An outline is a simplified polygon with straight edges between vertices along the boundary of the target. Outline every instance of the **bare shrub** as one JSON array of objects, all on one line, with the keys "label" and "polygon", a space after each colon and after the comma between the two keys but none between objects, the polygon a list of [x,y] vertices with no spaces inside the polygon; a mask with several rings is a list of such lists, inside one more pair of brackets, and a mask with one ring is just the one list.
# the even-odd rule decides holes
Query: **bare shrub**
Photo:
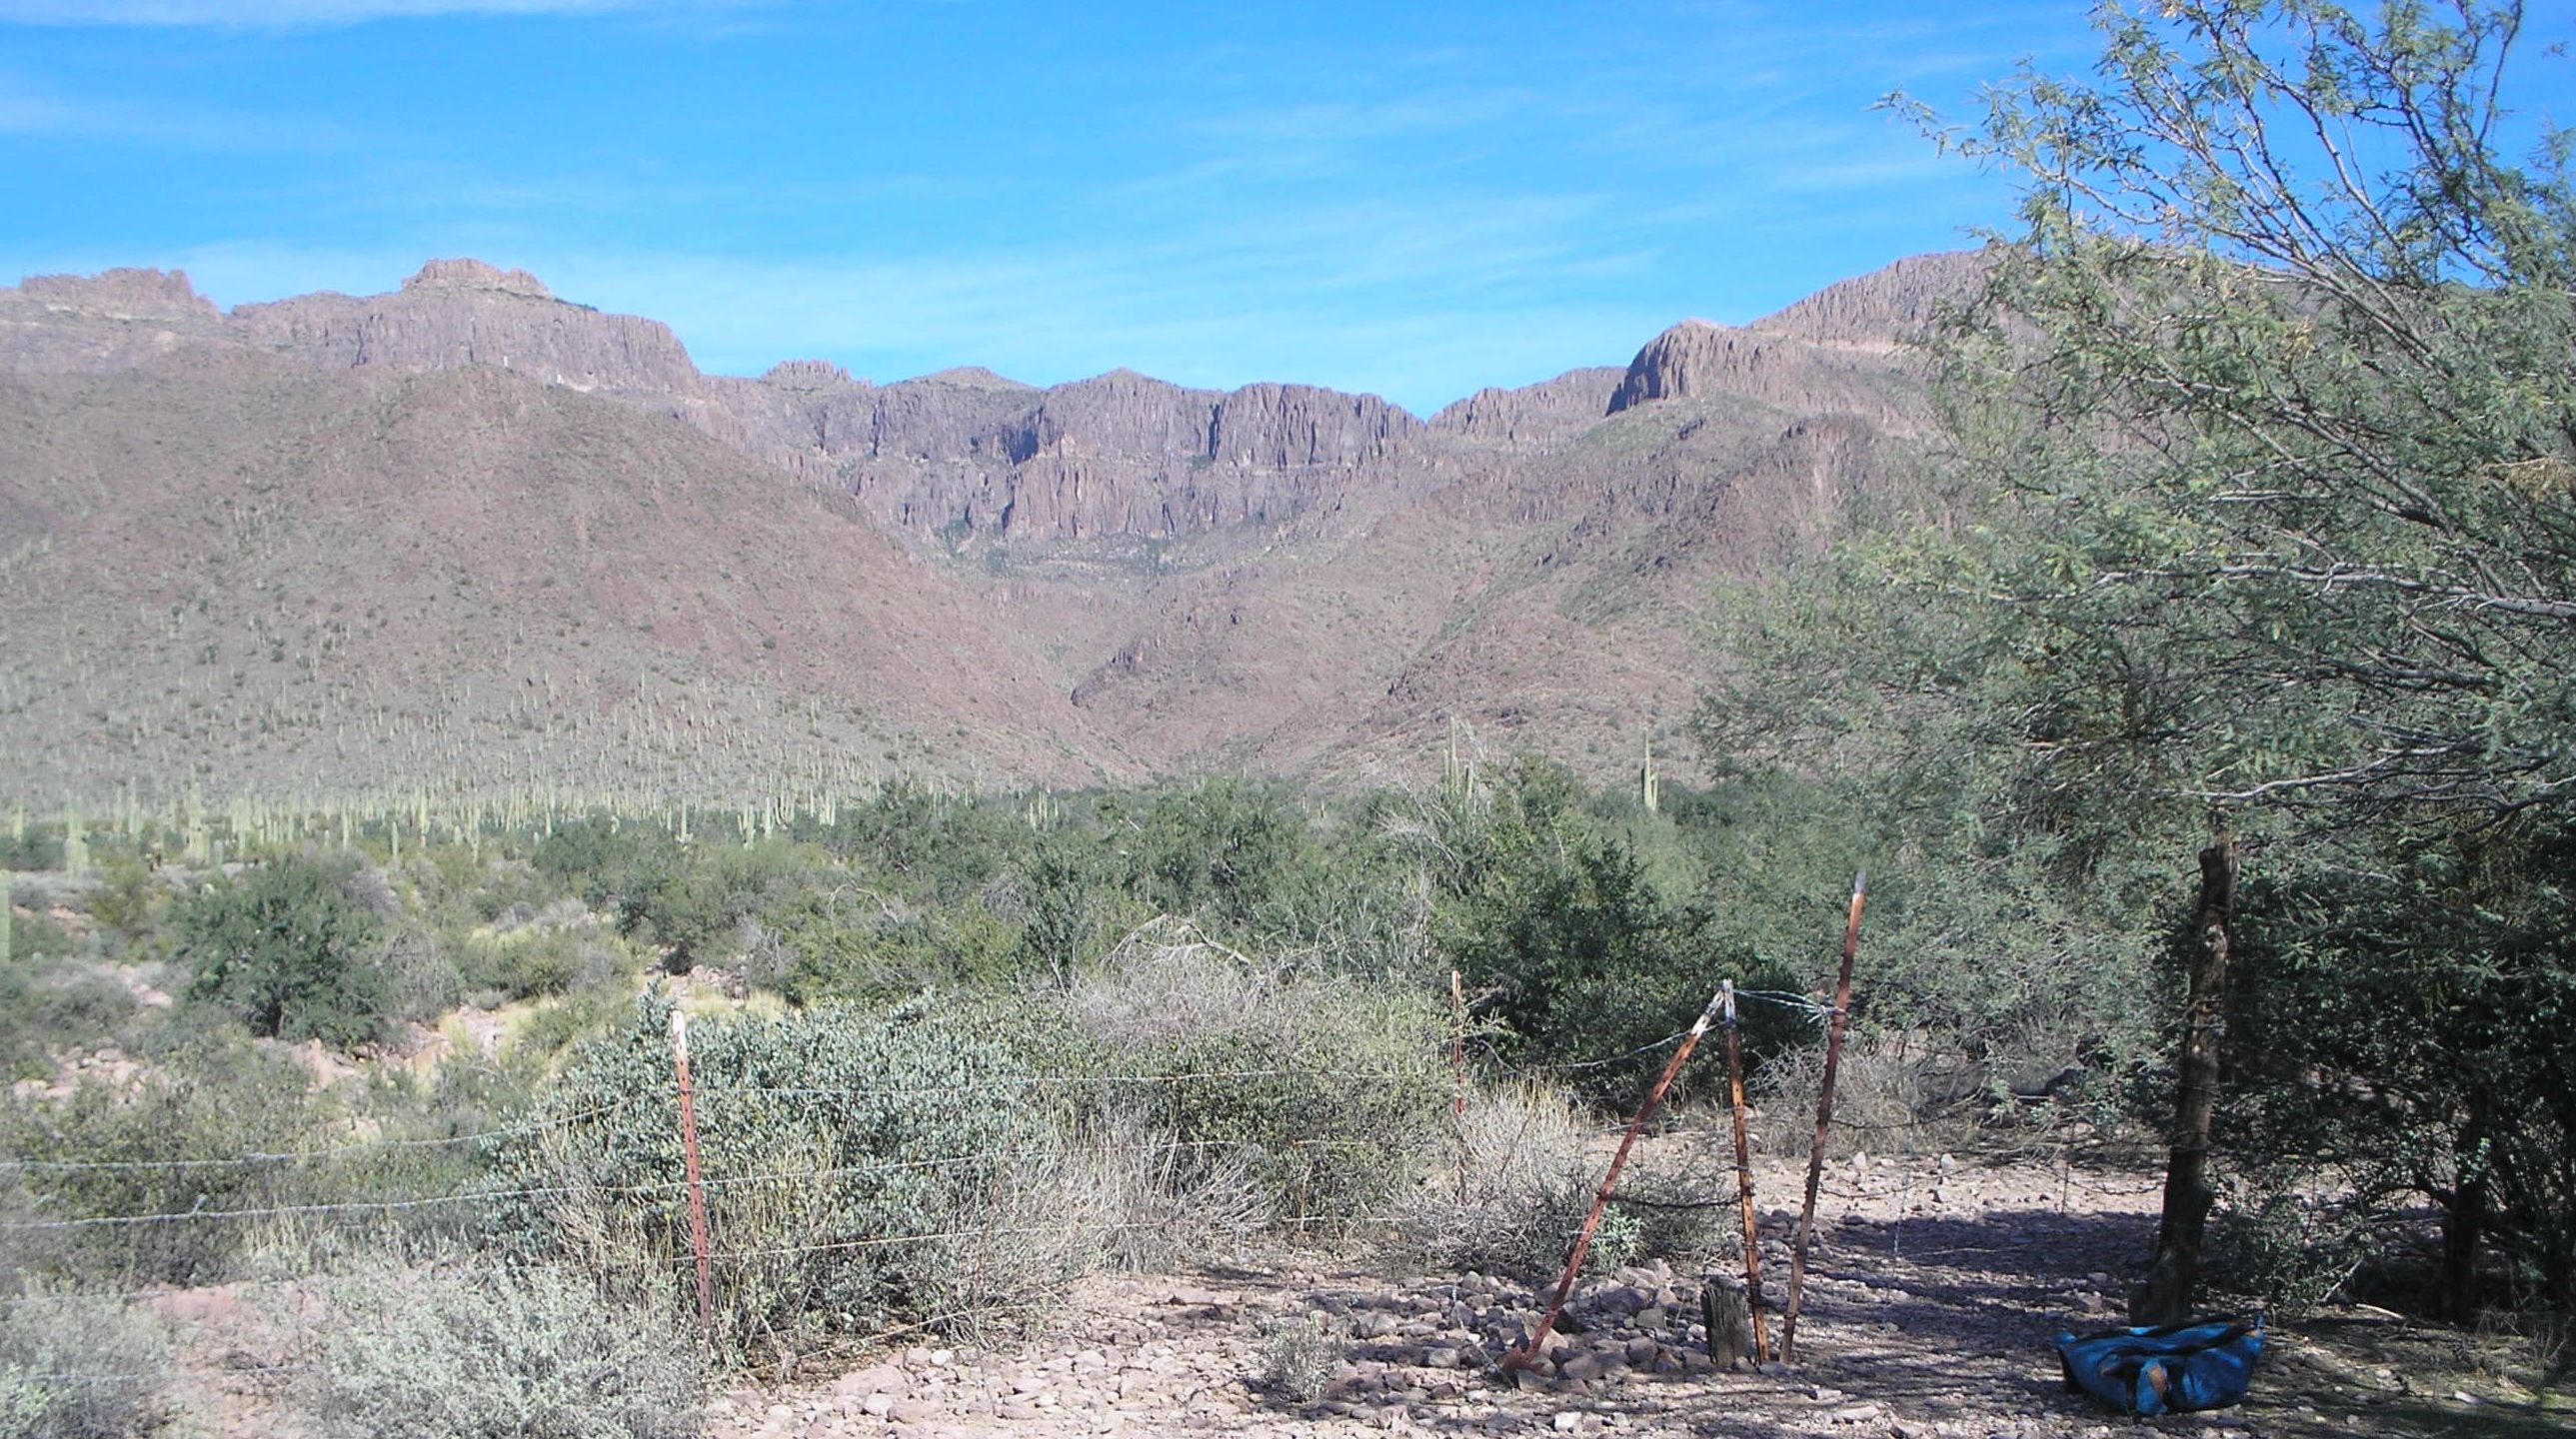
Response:
[{"label": "bare shrub", "polygon": [[[1535,1277],[1560,1268],[1598,1191],[1614,1142],[1586,1108],[1567,1093],[1525,1081],[1471,1093],[1446,1169],[1426,1184],[1400,1212],[1391,1242],[1404,1263],[1451,1271],[1470,1269]],[[1603,1272],[1647,1260],[1708,1254],[1729,1241],[1732,1211],[1717,1201],[1733,1194],[1731,1179],[1687,1158],[1650,1165],[1632,1155],[1611,1206],[1604,1213],[1587,1253],[1586,1272]]]},{"label": "bare shrub", "polygon": [[[1857,1152],[1931,1154],[1962,1147],[1977,1137],[1984,1096],[1982,1085],[1962,1083],[1960,1059],[1927,1046],[1915,1035],[1853,1032],[1848,1038],[1838,1063],[1829,1156],[1846,1157]],[[1824,1059],[1822,1047],[1784,1051],[1765,1064],[1753,1082],[1764,1097],[1759,1113],[1758,1140],[1766,1152],[1791,1156],[1805,1155],[1812,1147]]]},{"label": "bare shrub", "polygon": [[1235,951],[1207,938],[1185,920],[1163,915],[1126,936],[1096,968],[1075,982],[1065,998],[1066,1009],[1083,1031],[1117,1048],[1140,1048],[1222,1036],[1263,1023],[1265,1009],[1281,992],[1279,977]]}]

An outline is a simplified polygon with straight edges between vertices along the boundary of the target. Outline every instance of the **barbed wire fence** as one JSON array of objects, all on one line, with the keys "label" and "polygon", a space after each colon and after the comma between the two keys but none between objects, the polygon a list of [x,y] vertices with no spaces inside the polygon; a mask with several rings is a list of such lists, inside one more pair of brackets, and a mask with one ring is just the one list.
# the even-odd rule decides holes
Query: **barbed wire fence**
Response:
[{"label": "barbed wire fence", "polygon": [[[546,1201],[575,1198],[622,1204],[668,1220],[665,1208],[689,1197],[870,1182],[952,1170],[1036,1169],[1037,1162],[1124,1157],[1172,1163],[1184,1156],[1243,1150],[1248,1141],[1161,1135],[1126,1144],[1061,1135],[1044,1151],[990,1149],[609,1183],[588,1177],[547,1184],[500,1183],[501,1169],[487,1166],[480,1181],[442,1190],[279,1202],[213,1203],[205,1191],[187,1208],[69,1214],[45,1181],[95,1176],[262,1177],[401,1156],[459,1156],[483,1165],[511,1147],[540,1145],[617,1115],[621,1106],[602,1105],[450,1135],[351,1139],[294,1148],[248,1148],[228,1154],[128,1159],[0,1155],[0,1193],[15,1190],[0,1222],[0,1245],[14,1250],[29,1240],[282,1223],[338,1226],[428,1219],[485,1231]],[[697,1086],[699,1095],[825,1104],[840,1101],[889,1102],[1018,1091],[1094,1091],[1307,1078],[1310,1067],[1273,1065],[1221,1069],[1008,1075],[952,1084],[822,1085],[758,1084],[712,1075]],[[625,1264],[678,1277],[695,1262],[725,1271],[804,1256],[1062,1238],[1077,1224],[1091,1239],[1168,1224],[1167,1218],[1120,1219],[1070,1215],[1042,1223],[994,1222],[776,1244],[727,1244],[721,1231],[695,1255],[676,1245],[624,1257]],[[194,1284],[158,1283],[61,1287],[0,1262],[0,1315],[64,1306],[148,1303]],[[1511,1062],[1479,1035],[1483,1077],[1547,1084],[1649,1058],[1684,1041],[1685,1028],[1643,1045],[1589,1059],[1549,1063]],[[1270,1225],[1288,1233],[1347,1233],[1407,1223],[1419,1214],[1400,1206],[1271,1216]],[[1737,991],[1737,997],[1820,1025],[1831,1011],[1812,996],[1778,991]],[[215,1282],[232,1292],[297,1291],[325,1276],[315,1272],[231,1276]],[[39,1372],[19,1376],[40,1384],[141,1383],[161,1376]],[[1275,1142],[1270,1148],[1296,1151],[1369,1150],[1363,1141],[1318,1137]],[[1390,1072],[1338,1074],[1340,1082],[1363,1085],[1421,1079],[1419,1074]],[[247,1378],[303,1373],[302,1365],[247,1365],[232,1371]],[[1867,1197],[1858,1184],[1831,1188],[1841,1198]],[[1924,1127],[1864,1123],[1854,1127],[1880,1131]],[[1619,1133],[1620,1125],[1588,1129],[1596,1137]],[[375,1175],[373,1183],[399,1184],[400,1175]]]}]

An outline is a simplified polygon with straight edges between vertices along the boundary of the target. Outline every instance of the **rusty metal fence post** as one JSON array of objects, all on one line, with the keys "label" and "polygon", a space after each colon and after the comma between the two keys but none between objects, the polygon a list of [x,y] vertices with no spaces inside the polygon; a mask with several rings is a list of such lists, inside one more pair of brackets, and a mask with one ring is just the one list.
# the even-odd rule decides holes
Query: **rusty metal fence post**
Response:
[{"label": "rusty metal fence post", "polygon": [[701,1178],[698,1138],[688,1056],[685,1013],[674,1007],[670,1017],[670,1032],[678,1089],[679,1111],[696,1280],[698,1311],[703,1336],[713,1341],[712,1286],[707,1217]]}]

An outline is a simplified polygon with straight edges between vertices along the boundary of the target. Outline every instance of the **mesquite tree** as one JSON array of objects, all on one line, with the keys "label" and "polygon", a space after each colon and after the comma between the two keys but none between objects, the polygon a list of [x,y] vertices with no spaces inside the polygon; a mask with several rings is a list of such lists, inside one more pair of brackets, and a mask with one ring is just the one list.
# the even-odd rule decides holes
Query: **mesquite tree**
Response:
[{"label": "mesquite tree", "polygon": [[[1930,463],[1943,522],[1854,551],[1789,589],[1747,639],[1750,682],[1701,716],[1714,749],[1796,740],[1869,772],[1926,853],[1955,855],[1964,887],[1992,877],[2079,898],[2106,930],[2147,934],[2132,876],[2147,862],[2177,879],[2214,835],[2238,840],[2246,884],[2233,909],[2217,1149],[2238,1168],[2335,1174],[2356,1192],[2430,1196],[2448,1216],[2451,1300],[2465,1304],[2481,1240],[2501,1245],[2523,1281],[2576,1305],[2575,1048],[2562,1039],[2576,979],[2576,688],[2576,216],[2565,136],[2521,125],[2507,104],[2524,17],[2512,3],[2390,3],[2366,17],[2314,0],[2176,0],[2103,14],[2104,53],[2089,77],[2025,73],[1990,90],[1981,122],[1937,138],[2021,179],[2023,232],[1989,249],[1988,284],[1930,337],[1945,427]],[[1998,856],[2047,855],[2039,880]]]}]

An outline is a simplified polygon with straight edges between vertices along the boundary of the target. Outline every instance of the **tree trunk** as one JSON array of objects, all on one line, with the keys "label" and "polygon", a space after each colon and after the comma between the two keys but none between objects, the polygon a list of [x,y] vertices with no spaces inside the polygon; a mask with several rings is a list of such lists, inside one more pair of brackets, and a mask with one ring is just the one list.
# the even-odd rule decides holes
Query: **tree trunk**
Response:
[{"label": "tree trunk", "polygon": [[2464,1323],[2472,1316],[2476,1300],[2476,1264],[2490,1206],[2490,1187],[2481,1150],[2485,1119],[2473,1103],[2468,1120],[2454,1142],[2456,1172],[2453,1187],[2446,1199],[2443,1220],[2443,1253],[2439,1301],[2442,1314],[2456,1323]]},{"label": "tree trunk", "polygon": [[2171,1325],[2189,1317],[2200,1266],[2206,1221],[2214,1199],[2207,1174],[2211,1130],[2218,1090],[2222,998],[2232,941],[2231,920],[2239,860],[2236,842],[2224,839],[2200,852],[2201,886],[2195,926],[2200,942],[2191,967],[2177,1082],[2176,1116],[2160,1226],[2147,1279],[2131,1297],[2130,1320],[2137,1325]]}]

